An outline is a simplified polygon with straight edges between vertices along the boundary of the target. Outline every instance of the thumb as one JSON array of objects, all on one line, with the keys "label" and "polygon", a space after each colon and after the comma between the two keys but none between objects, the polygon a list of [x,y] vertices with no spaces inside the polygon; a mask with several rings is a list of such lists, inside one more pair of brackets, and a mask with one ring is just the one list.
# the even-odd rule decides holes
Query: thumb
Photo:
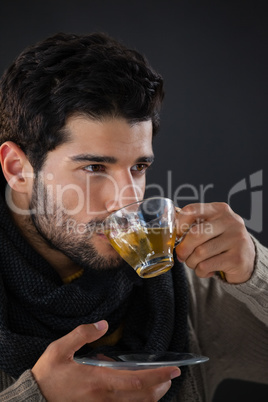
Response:
[{"label": "thumb", "polygon": [[87,343],[90,343],[98,339],[105,334],[108,329],[108,324],[106,320],[102,320],[92,324],[87,324],[81,325],[77,327],[72,331],[63,337],[54,342],[56,343],[60,343],[58,350],[58,357],[67,358],[73,358],[74,353]]}]

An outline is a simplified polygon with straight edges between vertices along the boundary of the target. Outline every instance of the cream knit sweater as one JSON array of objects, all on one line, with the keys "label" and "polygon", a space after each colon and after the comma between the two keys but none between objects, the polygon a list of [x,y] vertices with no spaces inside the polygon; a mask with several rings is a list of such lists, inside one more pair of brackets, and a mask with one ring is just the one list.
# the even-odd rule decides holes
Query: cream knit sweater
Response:
[{"label": "cream knit sweater", "polygon": [[[250,280],[244,284],[236,285],[225,283],[220,278],[198,279],[191,270],[187,269],[190,293],[189,329],[190,333],[190,352],[201,354],[210,357],[209,362],[194,366],[190,366],[182,390],[183,398],[177,399],[186,402],[211,402],[216,388],[223,379],[231,378],[264,383],[268,383],[268,250],[254,239],[257,253],[254,272]],[[0,371],[0,401],[45,401],[29,369],[19,379],[15,380]]]}]

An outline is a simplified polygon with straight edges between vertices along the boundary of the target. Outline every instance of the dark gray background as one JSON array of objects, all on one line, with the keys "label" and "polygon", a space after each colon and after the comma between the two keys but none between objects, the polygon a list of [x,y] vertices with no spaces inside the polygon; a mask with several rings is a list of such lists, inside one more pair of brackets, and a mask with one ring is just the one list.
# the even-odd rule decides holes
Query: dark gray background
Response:
[{"label": "dark gray background", "polygon": [[[259,202],[257,214],[263,225],[250,232],[264,244],[268,246],[268,216],[265,207],[267,203],[267,146],[265,139],[268,126],[267,116],[268,64],[267,50],[268,36],[267,14],[264,1],[165,1],[119,1],[53,0],[41,1],[0,0],[0,74],[24,47],[58,31],[81,33],[103,31],[144,53],[156,70],[162,74],[165,80],[166,96],[162,113],[161,131],[155,140],[156,161],[149,175],[149,183],[160,185],[167,196],[173,197],[178,186],[185,186],[180,195],[186,198],[180,201],[181,206],[192,201],[193,187],[197,193],[194,201],[201,201],[201,186],[210,186],[203,201],[227,201],[229,192],[234,185],[244,179],[249,189],[236,193],[231,200],[231,207],[244,218],[249,219],[256,204],[251,205],[251,191],[249,187],[249,176],[259,171],[263,173],[263,180],[255,190],[259,191],[259,199],[263,204],[263,210]],[[264,386],[256,388],[251,384],[228,381],[219,388],[214,401],[264,401],[264,392],[268,390]]]}]

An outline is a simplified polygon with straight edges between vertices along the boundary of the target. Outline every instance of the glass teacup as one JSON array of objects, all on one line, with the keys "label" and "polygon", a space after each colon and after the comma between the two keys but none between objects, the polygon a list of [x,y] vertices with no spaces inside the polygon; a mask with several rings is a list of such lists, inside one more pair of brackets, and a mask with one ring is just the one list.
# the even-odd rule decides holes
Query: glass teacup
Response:
[{"label": "glass teacup", "polygon": [[174,264],[173,253],[176,237],[176,227],[175,220],[176,210],[173,201],[167,198],[159,197],[153,197],[130,204],[118,210],[107,217],[104,222],[105,234],[114,248],[120,255],[137,273],[140,277],[147,278],[153,277],[167,272]]}]

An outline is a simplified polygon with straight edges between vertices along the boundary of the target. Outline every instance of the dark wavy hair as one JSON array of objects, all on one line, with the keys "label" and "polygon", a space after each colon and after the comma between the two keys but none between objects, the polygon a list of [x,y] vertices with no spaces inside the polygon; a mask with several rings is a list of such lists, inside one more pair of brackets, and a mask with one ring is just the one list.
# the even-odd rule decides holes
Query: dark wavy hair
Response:
[{"label": "dark wavy hair", "polygon": [[108,117],[115,117],[124,118],[131,123],[152,120],[154,135],[159,127],[159,113],[164,94],[162,77],[152,69],[147,60],[137,51],[129,49],[117,41],[102,33],[94,33],[86,35],[80,35],[59,33],[25,49],[5,72],[0,82],[0,143],[10,140],[20,146],[27,156],[35,171],[40,170],[45,160],[47,153],[66,141],[66,133],[64,127],[67,118],[76,114],[81,114],[98,120]]}]

